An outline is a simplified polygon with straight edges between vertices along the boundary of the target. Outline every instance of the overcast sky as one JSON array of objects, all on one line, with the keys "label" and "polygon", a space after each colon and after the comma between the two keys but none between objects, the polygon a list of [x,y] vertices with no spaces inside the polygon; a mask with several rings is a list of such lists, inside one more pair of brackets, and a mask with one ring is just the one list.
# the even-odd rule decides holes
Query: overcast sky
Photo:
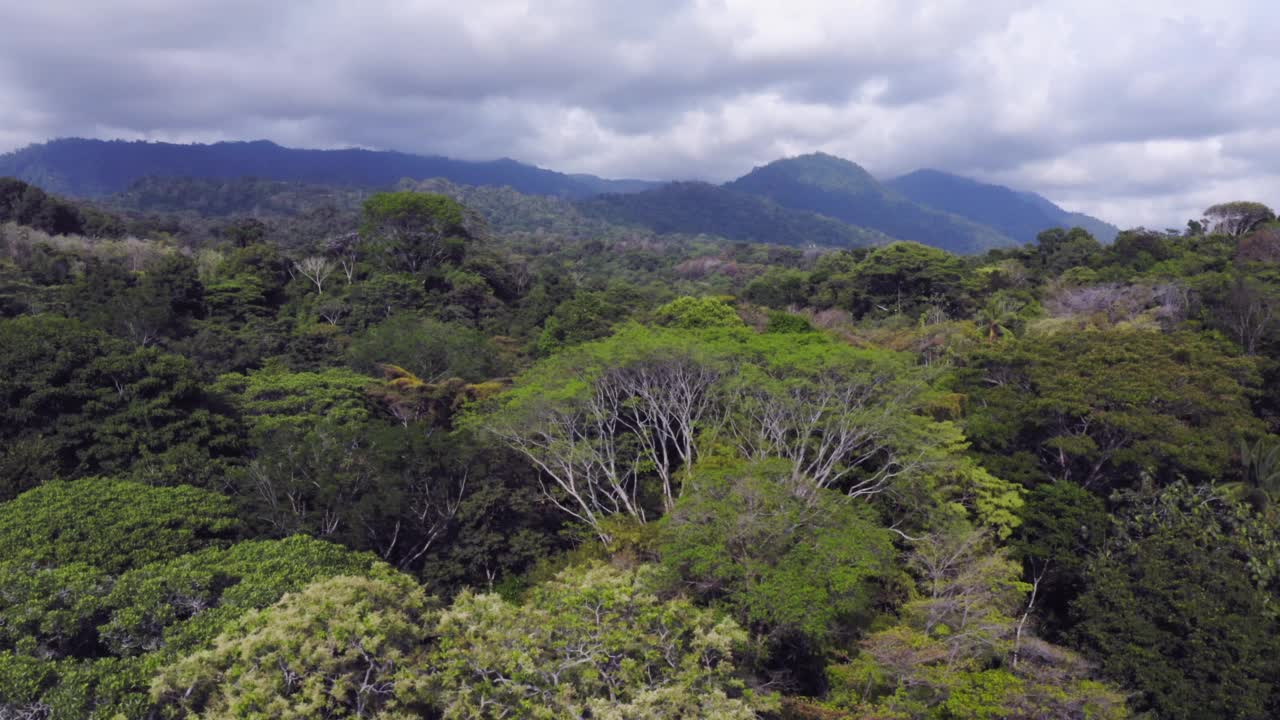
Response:
[{"label": "overcast sky", "polygon": [[0,152],[59,136],[197,141],[267,138],[294,147],[362,146],[481,159],[507,156],[555,169],[616,177],[730,179],[777,157],[821,150],[856,161],[882,177],[930,166],[1039,192],[1069,208],[1087,211],[1121,225],[1176,226],[1217,200],[1256,199],[1280,205],[1280,2],[1269,0],[114,0],[0,0]]}]

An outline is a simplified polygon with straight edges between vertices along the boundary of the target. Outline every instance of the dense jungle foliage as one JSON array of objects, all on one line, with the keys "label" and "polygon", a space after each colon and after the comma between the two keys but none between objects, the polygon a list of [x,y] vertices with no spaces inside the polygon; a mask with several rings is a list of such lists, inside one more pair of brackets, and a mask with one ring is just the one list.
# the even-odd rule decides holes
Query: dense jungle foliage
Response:
[{"label": "dense jungle foliage", "polygon": [[1132,230],[1103,245],[1084,230],[1046,229],[1035,243],[964,256],[906,241],[845,250],[760,245],[615,227],[546,199],[425,182],[374,194],[267,183],[149,182],[105,205],[77,205],[16,181],[0,181],[0,604],[0,718],[354,718],[1199,719],[1280,717],[1280,223],[1259,203],[1219,204],[1180,232]]}]

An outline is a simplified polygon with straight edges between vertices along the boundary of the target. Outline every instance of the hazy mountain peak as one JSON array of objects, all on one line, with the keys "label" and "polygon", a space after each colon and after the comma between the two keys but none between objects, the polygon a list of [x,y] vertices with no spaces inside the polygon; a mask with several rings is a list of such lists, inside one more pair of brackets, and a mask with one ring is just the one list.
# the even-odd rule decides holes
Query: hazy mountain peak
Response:
[{"label": "hazy mountain peak", "polygon": [[857,226],[874,229],[896,238],[916,241],[960,253],[975,253],[994,247],[1015,244],[1014,240],[990,227],[976,223],[959,216],[917,204],[885,187],[863,168],[852,161],[823,153],[814,153],[769,163],[726,185],[730,189],[762,196],[786,207],[820,213]]},{"label": "hazy mountain peak", "polygon": [[884,193],[883,189],[875,178],[861,166],[849,160],[821,152],[816,152],[788,158],[779,159],[764,166],[755,168],[752,172],[735,182],[744,185],[749,185],[756,180],[778,177],[785,177],[818,188],[827,190]]},{"label": "hazy mountain peak", "polygon": [[934,169],[922,169],[888,181],[886,185],[916,203],[951,213],[994,228],[1000,232],[1021,242],[1033,242],[1041,231],[1054,227],[1083,227],[1102,242],[1110,242],[1118,232],[1117,228],[1090,216],[1067,211],[1042,196],[976,180]]}]

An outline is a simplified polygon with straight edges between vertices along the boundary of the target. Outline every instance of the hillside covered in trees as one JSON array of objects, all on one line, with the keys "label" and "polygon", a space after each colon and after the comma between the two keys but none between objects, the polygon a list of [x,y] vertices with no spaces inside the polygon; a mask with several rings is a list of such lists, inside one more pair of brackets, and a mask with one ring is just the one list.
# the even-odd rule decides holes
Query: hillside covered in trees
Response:
[{"label": "hillside covered in trees", "polygon": [[45,190],[80,197],[97,198],[126,190],[137,181],[150,177],[187,177],[226,180],[249,176],[285,181],[346,186],[387,186],[405,177],[424,178],[443,177],[464,184],[509,186],[528,193],[570,197],[584,197],[604,192],[630,192],[648,188],[655,183],[631,180],[608,180],[589,175],[560,173],[506,159],[482,162],[461,161],[443,157],[357,149],[339,150],[312,150],[285,148],[269,141],[225,142],[208,145],[114,141],[67,138],[34,145],[0,156],[0,176],[11,176],[40,185]]},{"label": "hillside covered in trees", "polygon": [[[139,182],[89,205],[16,180],[0,180],[0,718],[731,718],[775,720],[1207,719],[1280,717],[1280,223],[1260,202],[1216,204],[1180,232],[1122,231],[1106,245],[1082,228],[1042,228],[1033,244],[998,239],[957,213],[944,218],[966,255],[879,234],[841,248],[744,235],[721,225],[639,223],[634,205],[421,179],[381,192],[324,183],[196,178]],[[924,222],[905,196],[789,166],[729,188],[697,187],[817,234],[816,214],[856,196],[902,228]],[[801,202],[800,185],[824,188]]]},{"label": "hillside covered in trees", "polygon": [[0,155],[0,176],[9,175],[49,191],[136,210],[221,215],[235,212],[256,214],[324,196],[329,203],[354,208],[367,194],[425,182],[506,194],[501,202],[490,203],[488,216],[507,217],[510,206],[540,205],[541,216],[532,223],[537,229],[600,234],[602,223],[660,234],[707,235],[743,242],[846,248],[883,244],[893,239],[914,241],[964,255],[1031,242],[1043,229],[1083,227],[1104,243],[1112,242],[1117,229],[1093,217],[1065,211],[1041,196],[933,171],[921,171],[881,183],[856,163],[820,153],[778,160],[725,184],[607,180],[588,175],[560,173],[508,160],[476,162],[363,150],[298,150],[263,141],[205,145],[62,139]]}]

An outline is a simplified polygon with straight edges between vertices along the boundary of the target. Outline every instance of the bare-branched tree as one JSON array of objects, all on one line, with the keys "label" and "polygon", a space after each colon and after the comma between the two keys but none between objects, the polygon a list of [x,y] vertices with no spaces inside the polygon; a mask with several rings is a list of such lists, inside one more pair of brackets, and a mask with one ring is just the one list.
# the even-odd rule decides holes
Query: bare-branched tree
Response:
[{"label": "bare-branched tree", "polygon": [[317,288],[318,294],[323,294],[323,285],[335,268],[333,264],[329,259],[319,256],[310,256],[294,263],[294,269],[312,282]]}]

